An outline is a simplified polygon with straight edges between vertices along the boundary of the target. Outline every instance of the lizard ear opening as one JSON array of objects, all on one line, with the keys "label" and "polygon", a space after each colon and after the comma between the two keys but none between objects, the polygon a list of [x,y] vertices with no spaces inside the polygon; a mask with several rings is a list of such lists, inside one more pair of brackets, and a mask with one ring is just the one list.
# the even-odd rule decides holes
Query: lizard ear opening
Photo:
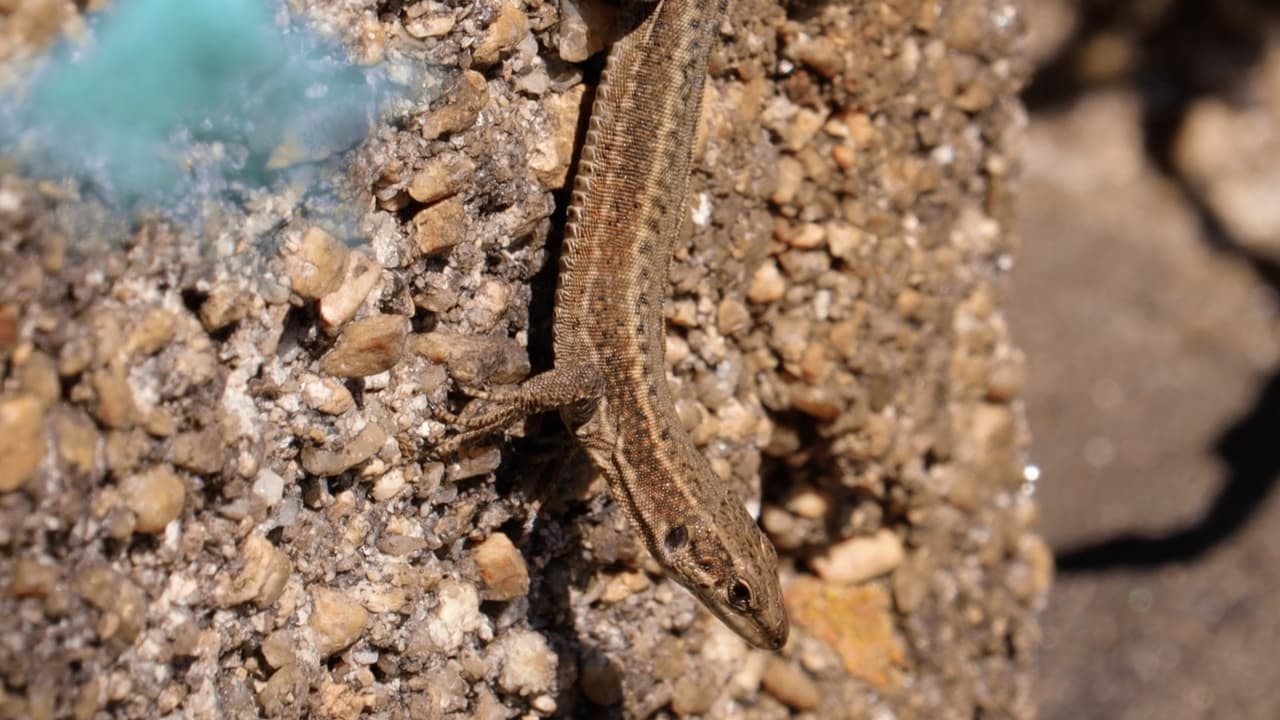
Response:
[{"label": "lizard ear opening", "polygon": [[679,525],[670,529],[666,534],[664,541],[665,548],[669,552],[675,552],[683,548],[688,543],[688,531],[686,525]]}]

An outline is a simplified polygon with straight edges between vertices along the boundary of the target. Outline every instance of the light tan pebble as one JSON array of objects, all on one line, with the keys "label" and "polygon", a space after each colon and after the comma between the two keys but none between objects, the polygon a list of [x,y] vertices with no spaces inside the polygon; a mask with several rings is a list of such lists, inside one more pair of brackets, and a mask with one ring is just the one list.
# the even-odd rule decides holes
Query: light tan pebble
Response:
[{"label": "light tan pebble", "polygon": [[759,304],[776,302],[782,298],[786,288],[786,282],[775,261],[767,259],[753,274],[747,290],[747,297],[749,301]]},{"label": "light tan pebble", "polygon": [[785,207],[792,204],[797,198],[805,176],[804,166],[793,155],[783,155],[778,162],[774,188],[769,199],[776,205]]},{"label": "light tan pebble", "polygon": [[109,538],[121,542],[127,542],[136,530],[137,518],[133,512],[123,507],[116,507],[111,510],[104,519],[102,525],[104,531]]},{"label": "light tan pebble", "polygon": [[877,143],[879,139],[879,133],[875,128],[871,117],[865,113],[852,113],[845,118],[850,134],[859,149],[866,149]]},{"label": "light tan pebble", "polygon": [[252,301],[249,295],[242,288],[229,284],[220,284],[211,289],[207,297],[200,307],[198,314],[202,324],[207,331],[214,332],[221,330],[244,318],[250,309]]},{"label": "light tan pebble", "polygon": [[501,450],[495,446],[490,446],[459,456],[455,463],[449,467],[448,475],[450,482],[458,482],[472,478],[486,475],[497,470],[501,463],[502,457]]},{"label": "light tan pebble", "polygon": [[968,113],[977,113],[989,107],[993,104],[995,97],[991,91],[985,84],[977,83],[965,87],[953,100],[956,107]]},{"label": "light tan pebble", "polygon": [[32,557],[20,557],[13,564],[9,587],[10,594],[15,597],[43,597],[53,590],[58,580],[58,568],[53,565],[43,563]]},{"label": "light tan pebble", "polygon": [[177,332],[177,320],[173,313],[160,307],[147,313],[132,326],[124,343],[124,351],[130,354],[153,355],[172,342]]},{"label": "light tan pebble", "polygon": [[831,255],[842,260],[851,261],[855,259],[857,251],[864,243],[864,234],[859,230],[851,225],[841,222],[834,222],[827,225],[826,229],[827,245]]},{"label": "light tan pebble", "polygon": [[92,720],[105,704],[106,700],[103,680],[98,676],[92,676],[80,688],[72,713],[73,720]]},{"label": "light tan pebble", "polygon": [[546,118],[545,139],[530,150],[528,162],[540,184],[547,190],[558,190],[566,185],[574,150],[579,118],[582,111],[582,101],[586,89],[585,84],[580,83],[563,92],[546,95],[542,102]]},{"label": "light tan pebble", "polygon": [[786,499],[785,506],[788,511],[800,517],[811,519],[818,519],[826,516],[831,509],[831,500],[828,494],[806,484],[793,490]]},{"label": "light tan pebble", "polygon": [[804,671],[783,658],[775,656],[769,658],[762,680],[763,687],[773,696],[791,708],[802,711],[814,710],[819,706],[821,699],[818,687]]},{"label": "light tan pebble", "polygon": [[284,259],[285,268],[292,290],[305,300],[316,300],[337,290],[342,282],[351,251],[343,244],[318,227],[310,227],[303,233],[296,252],[286,255]]},{"label": "light tan pebble", "polygon": [[135,531],[154,535],[163,532],[166,526],[181,514],[185,501],[185,484],[168,466],[154,466],[146,470],[126,476],[120,484],[121,497],[136,519]]},{"label": "light tan pebble", "polygon": [[1054,558],[1052,550],[1041,536],[1033,534],[1025,534],[1019,543],[1020,553],[1030,565],[1030,581],[1026,598],[1038,602],[1046,597],[1053,583],[1054,569]]},{"label": "light tan pebble", "polygon": [[466,310],[465,317],[477,333],[487,333],[493,330],[505,314],[511,294],[511,289],[509,283],[493,278],[483,280],[477,289],[470,305]]},{"label": "light tan pebble", "polygon": [[215,428],[207,428],[203,430],[182,433],[173,438],[169,454],[170,461],[179,467],[204,475],[213,475],[221,471],[224,463],[223,441],[220,432]]},{"label": "light tan pebble", "polygon": [[699,716],[708,712],[714,703],[717,693],[715,679],[709,674],[687,674],[678,678],[675,683],[671,706],[677,716]]},{"label": "light tan pebble", "polygon": [[[514,84],[515,89],[522,94],[534,97],[540,97],[548,93],[551,88],[551,78],[545,66],[540,65],[516,78]],[[532,162],[529,167],[533,167]]]},{"label": "light tan pebble", "polygon": [[473,585],[450,579],[443,579],[436,588],[436,598],[438,602],[434,612],[427,620],[422,629],[430,643],[440,651],[451,652],[461,646],[467,634],[476,631],[485,620],[480,612],[480,595]]},{"label": "light tan pebble", "polygon": [[486,29],[471,55],[475,67],[488,67],[496,63],[502,55],[516,46],[529,33],[528,20],[519,6],[512,2],[508,1],[503,3],[498,15]]},{"label": "light tan pebble", "polygon": [[691,354],[691,349],[687,340],[682,336],[675,334],[667,334],[665,341],[667,362],[674,365],[678,365],[688,358]]},{"label": "light tan pebble", "polygon": [[804,223],[786,236],[785,241],[793,247],[800,249],[813,249],[822,246],[826,238],[826,230],[824,226],[818,223]]},{"label": "light tan pebble", "polygon": [[652,584],[647,575],[642,569],[630,572],[621,572],[610,576],[605,582],[604,587],[599,600],[605,603],[616,603],[649,588]]},{"label": "light tan pebble", "polygon": [[[822,342],[815,342],[807,345],[799,361],[799,367],[803,380],[810,385],[824,385],[835,368],[834,361],[828,355],[827,340]],[[825,333],[815,332],[814,337],[824,337]]]},{"label": "light tan pebble", "polygon": [[464,154],[453,152],[446,152],[429,159],[424,166],[411,180],[408,186],[408,193],[416,201],[429,204],[457,194],[474,172],[474,163]]},{"label": "light tan pebble", "polygon": [[397,468],[381,475],[373,484],[372,493],[373,498],[379,502],[386,502],[396,497],[408,486],[403,470]]},{"label": "light tan pebble", "polygon": [[849,143],[842,143],[831,146],[831,155],[832,159],[841,170],[848,171],[854,164],[857,157],[855,148]]},{"label": "light tan pebble", "polygon": [[301,462],[304,470],[310,475],[324,477],[338,475],[367,460],[379,451],[385,443],[388,436],[385,430],[376,423],[370,422],[355,438],[335,449],[307,446],[301,452]]},{"label": "light tan pebble", "polygon": [[309,697],[311,684],[305,671],[299,663],[291,663],[278,668],[257,692],[257,698],[264,716],[269,718],[288,717],[291,712],[296,712],[298,705]]},{"label": "light tan pebble", "polygon": [[251,534],[241,545],[237,561],[243,563],[240,570],[233,576],[222,575],[214,592],[214,602],[220,607],[229,607],[253,600],[260,608],[268,607],[279,598],[292,571],[292,565],[287,555],[272,544],[270,540],[258,534]]},{"label": "light tan pebble", "polygon": [[44,431],[44,418],[45,412],[43,404],[36,396],[24,393],[0,397],[0,459],[0,492],[12,492],[21,488],[33,477],[46,452],[46,441]]},{"label": "light tan pebble", "polygon": [[62,391],[56,364],[50,356],[42,352],[37,351],[30,354],[21,365],[15,368],[15,374],[20,388],[28,394],[35,397],[45,405],[49,405],[57,401],[62,395]]},{"label": "light tan pebble", "polygon": [[844,69],[844,60],[839,49],[830,37],[824,35],[812,38],[807,38],[793,44],[787,48],[788,54],[823,77],[829,80],[839,75]]},{"label": "light tan pebble", "polygon": [[496,532],[474,547],[472,554],[484,585],[482,593],[483,599],[491,601],[509,601],[527,594],[529,590],[530,580],[526,563],[521,553],[504,533]]},{"label": "light tan pebble", "polygon": [[297,663],[296,649],[298,641],[293,631],[288,629],[279,629],[267,636],[260,645],[260,649],[267,663],[274,668],[279,668]]},{"label": "light tan pebble", "polygon": [[[383,584],[364,584],[356,589],[356,594],[363,606],[374,613],[401,612],[409,602],[408,592],[403,587],[389,587]],[[418,581],[409,581],[413,585],[418,585]],[[402,581],[398,577],[397,582]]]},{"label": "light tan pebble", "polygon": [[560,7],[560,17],[558,51],[561,59],[569,63],[580,63],[596,53],[601,51],[609,41],[613,33],[615,9],[602,0],[564,0]]},{"label": "light tan pebble", "polygon": [[156,438],[165,438],[173,435],[177,428],[177,422],[171,413],[165,409],[157,406],[149,409],[142,421],[144,431],[149,435]]},{"label": "light tan pebble", "polygon": [[801,359],[805,350],[809,345],[810,338],[814,336],[811,330],[813,324],[808,317],[801,317],[793,315],[787,315],[776,319],[770,329],[769,345],[785,362],[796,363]]},{"label": "light tan pebble", "polygon": [[365,377],[387,371],[397,363],[403,354],[404,342],[409,330],[409,318],[397,315],[375,315],[348,323],[334,346],[320,361],[319,368],[324,374],[342,377]]},{"label": "light tan pebble", "polygon": [[[500,701],[493,690],[481,684],[476,690],[468,720],[508,720],[513,716],[514,712]],[[527,714],[522,720],[532,720],[532,718]]]},{"label": "light tan pebble", "polygon": [[547,692],[554,688],[557,668],[557,657],[541,634],[531,630],[512,630],[502,635],[490,646],[494,658],[501,668],[498,677],[498,686],[506,692],[527,696]]},{"label": "light tan pebble", "polygon": [[307,380],[302,384],[301,395],[304,402],[309,407],[316,411],[331,415],[341,415],[354,406],[354,400],[352,394],[342,382],[330,377],[314,377]]},{"label": "light tan pebble", "polygon": [[860,536],[847,539],[827,547],[823,553],[813,558],[811,564],[820,577],[830,582],[854,584],[863,582],[894,571],[904,559],[904,546],[897,533],[883,528],[870,537]]},{"label": "light tan pebble", "polygon": [[80,374],[90,367],[95,358],[95,341],[89,334],[75,334],[61,348],[58,358],[58,371],[60,376],[67,378]]},{"label": "light tan pebble", "polygon": [[745,330],[750,326],[751,320],[750,312],[744,304],[733,298],[725,298],[720,303],[717,309],[717,329],[722,335],[729,336],[734,335]]},{"label": "light tan pebble", "polygon": [[[452,13],[440,13],[423,15],[409,19],[405,24],[406,31],[413,37],[421,39],[440,37],[446,35],[453,30],[456,24],[456,19]],[[418,4],[425,8],[427,3]]]},{"label": "light tan pebble", "polygon": [[545,694],[537,696],[531,700],[530,704],[536,711],[544,715],[550,715],[554,714],[558,706],[555,700],[552,696]]},{"label": "light tan pebble", "polygon": [[807,108],[800,108],[781,129],[781,136],[784,148],[792,152],[796,152],[808,146],[827,120],[826,115]]},{"label": "light tan pebble", "polygon": [[115,645],[130,644],[136,639],[144,624],[148,601],[142,591],[131,581],[104,564],[93,566],[77,574],[76,591],[79,596],[101,613],[97,628],[99,637]]},{"label": "light tan pebble", "polygon": [[91,376],[90,382],[97,396],[95,415],[103,426],[110,429],[127,429],[136,424],[139,415],[123,363],[119,361],[113,361],[108,366],[94,371]]},{"label": "light tan pebble", "polygon": [[1002,403],[1011,401],[1020,396],[1026,383],[1027,373],[1025,358],[1021,353],[1015,353],[1009,356],[1001,358],[992,367],[987,383],[986,400],[993,402]]},{"label": "light tan pebble", "polygon": [[832,388],[825,386],[792,385],[789,399],[791,408],[824,422],[831,422],[839,418],[845,408],[841,401],[833,392]]},{"label": "light tan pebble", "polygon": [[442,136],[464,130],[473,126],[480,112],[489,103],[489,94],[486,80],[482,74],[474,70],[466,70],[460,74],[456,82],[447,93],[439,106],[431,109],[423,118],[422,133],[425,140],[433,140]]},{"label": "light tan pebble", "polygon": [[352,251],[348,255],[343,277],[337,289],[321,297],[318,302],[319,315],[327,331],[333,333],[354,316],[356,312],[377,285],[381,277],[381,272],[378,266],[360,251]]},{"label": "light tan pebble", "polygon": [[433,256],[450,250],[464,239],[466,215],[462,197],[454,195],[427,207],[415,214],[413,218],[414,232],[414,240],[420,252],[425,256]]},{"label": "light tan pebble", "polygon": [[103,457],[107,469],[118,476],[123,476],[140,466],[143,460],[152,450],[152,444],[142,431],[112,431],[107,434],[103,452]]},{"label": "light tan pebble", "polygon": [[308,623],[317,650],[322,657],[327,657],[353,644],[362,634],[370,619],[369,613],[359,602],[338,591],[321,587],[313,587],[309,592],[313,607]]}]

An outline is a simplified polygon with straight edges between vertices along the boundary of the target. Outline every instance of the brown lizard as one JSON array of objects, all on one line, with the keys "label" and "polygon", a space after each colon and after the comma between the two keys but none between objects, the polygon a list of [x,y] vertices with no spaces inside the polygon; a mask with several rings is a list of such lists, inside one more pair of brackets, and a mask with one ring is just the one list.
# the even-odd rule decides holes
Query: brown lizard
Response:
[{"label": "brown lizard", "polygon": [[512,389],[471,392],[488,402],[488,409],[455,420],[466,430],[441,448],[452,448],[531,414],[556,409],[608,483],[611,493],[660,565],[725,623],[753,645],[776,650],[785,643],[789,629],[777,574],[775,549],[732,491],[716,475],[678,420],[666,379],[664,300],[669,287],[668,267],[683,216],[693,144],[709,57],[728,0],[628,0],[621,9],[621,35],[610,51],[595,99],[569,207],[554,315],[554,367]]}]

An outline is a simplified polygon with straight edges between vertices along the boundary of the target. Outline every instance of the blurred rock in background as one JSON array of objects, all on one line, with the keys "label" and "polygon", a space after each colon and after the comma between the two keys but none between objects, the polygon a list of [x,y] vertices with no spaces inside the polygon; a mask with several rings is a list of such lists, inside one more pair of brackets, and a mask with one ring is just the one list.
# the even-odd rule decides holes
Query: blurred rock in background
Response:
[{"label": "blurred rock in background", "polygon": [[1273,492],[1280,469],[1280,362],[1276,317],[1280,278],[1280,10],[1274,2],[1167,0],[1122,3],[1028,1],[1035,78],[1026,94],[1032,119],[1026,145],[1022,216],[1023,251],[1014,276],[1012,325],[1029,358],[1028,408],[1035,434],[1033,455],[1042,468],[1043,530],[1058,556],[1059,574],[1045,619],[1045,642],[1038,679],[1042,718],[1273,718],[1280,703],[1280,614],[1280,504]]}]

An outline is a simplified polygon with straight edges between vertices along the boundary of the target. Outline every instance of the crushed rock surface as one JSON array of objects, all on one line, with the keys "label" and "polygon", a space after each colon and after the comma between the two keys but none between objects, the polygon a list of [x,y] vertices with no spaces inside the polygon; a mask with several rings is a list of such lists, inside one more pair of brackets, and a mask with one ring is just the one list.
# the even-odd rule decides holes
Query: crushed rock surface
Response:
[{"label": "crushed rock surface", "polygon": [[1026,120],[1015,95],[1026,78],[1017,8],[994,0],[804,4],[734,1],[711,65],[684,230],[671,270],[667,358],[680,417],[723,479],[739,490],[778,547],[794,638],[779,655],[752,650],[655,569],[586,460],[571,450],[555,418],[536,418],[443,463],[426,452],[452,433],[438,413],[459,408],[462,387],[515,382],[547,366],[556,249],[575,149],[609,33],[607,2],[387,2],[298,0],[291,9],[341,32],[358,59],[405,58],[440,70],[340,166],[359,219],[355,231],[325,226],[321,203],[295,187],[254,195],[198,230],[158,218],[128,225],[63,184],[0,178],[0,517],[0,717],[510,718],[514,717],[905,718],[1034,717],[1030,671],[1052,560],[1033,529],[1037,511],[1024,473],[1023,355],[1010,341],[1002,300],[1015,247],[1016,146]]}]

